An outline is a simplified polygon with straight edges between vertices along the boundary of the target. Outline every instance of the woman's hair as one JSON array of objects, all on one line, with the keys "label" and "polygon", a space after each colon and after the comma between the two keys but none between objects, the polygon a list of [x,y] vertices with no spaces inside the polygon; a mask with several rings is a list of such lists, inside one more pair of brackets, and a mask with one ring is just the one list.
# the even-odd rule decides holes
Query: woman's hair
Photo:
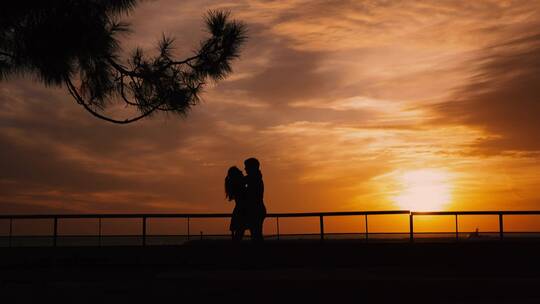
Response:
[{"label": "woman's hair", "polygon": [[228,168],[228,172],[227,175],[225,179],[225,190],[226,198],[230,201],[236,198],[239,193],[238,193],[241,188],[243,175],[242,171],[235,166]]}]

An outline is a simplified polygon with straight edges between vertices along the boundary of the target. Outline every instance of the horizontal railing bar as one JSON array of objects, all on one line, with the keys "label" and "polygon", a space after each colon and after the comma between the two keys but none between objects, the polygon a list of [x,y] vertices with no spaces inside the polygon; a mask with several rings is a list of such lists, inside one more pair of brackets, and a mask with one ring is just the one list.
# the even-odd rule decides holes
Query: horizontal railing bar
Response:
[{"label": "horizontal railing bar", "polygon": [[309,217],[314,216],[312,217],[327,216],[343,216],[366,215],[381,215],[404,214],[410,214],[410,211],[406,210],[392,210],[390,211],[360,211],[338,212],[321,212],[299,213],[271,213],[267,214],[267,217]]},{"label": "horizontal railing bar", "polygon": [[53,215],[49,214],[37,215],[0,215],[0,219],[10,219],[8,218],[17,219],[52,219],[56,218],[61,219],[108,219],[137,219],[145,217],[148,218],[226,218],[231,217],[231,213],[224,214],[220,214],[215,214],[61,214]]},{"label": "horizontal railing bar", "polygon": [[[335,212],[316,212],[294,213],[271,213],[267,214],[267,218],[284,217],[309,217],[332,216],[376,215],[408,214],[417,215],[507,215],[540,215],[540,210],[534,211],[529,210],[523,211],[416,211],[412,212],[408,210],[391,210],[389,211],[357,211]],[[147,218],[231,218],[231,213],[210,213],[204,214],[200,213],[180,214],[171,213],[163,214],[158,214],[143,214],[41,214],[25,215],[21,214],[11,215],[0,215],[0,219],[55,219],[53,218],[63,219],[134,219],[146,217]]]},{"label": "horizontal railing bar", "polygon": [[[143,217],[150,218],[231,218],[231,213],[213,213],[203,214],[199,213],[191,214],[176,214],[172,213],[162,214],[155,214],[149,213],[151,214],[49,214],[27,215],[0,215],[0,219],[52,219],[56,218],[61,219],[74,219],[83,218],[87,219],[110,218],[139,218]],[[318,212],[296,213],[271,213],[267,214],[267,217],[296,217],[339,216],[368,215],[408,214],[411,212],[407,210],[392,210],[388,211],[359,211],[337,212]]]},{"label": "horizontal railing bar", "polygon": [[416,212],[411,212],[412,215],[501,215],[499,214],[506,215],[540,215],[540,211],[425,211],[427,212],[421,211]]}]

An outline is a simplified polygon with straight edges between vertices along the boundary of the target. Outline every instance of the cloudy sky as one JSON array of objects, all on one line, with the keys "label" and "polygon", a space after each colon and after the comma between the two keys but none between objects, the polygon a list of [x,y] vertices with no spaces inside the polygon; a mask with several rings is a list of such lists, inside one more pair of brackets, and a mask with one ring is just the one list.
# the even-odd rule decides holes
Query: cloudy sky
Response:
[{"label": "cloudy sky", "polygon": [[249,39],[230,77],[207,88],[202,101],[186,118],[160,115],[122,127],[92,117],[73,101],[64,88],[48,88],[29,78],[16,78],[0,83],[0,213],[85,212],[229,212],[233,206],[224,200],[223,179],[229,165],[241,166],[244,159],[255,155],[261,162],[266,189],[265,200],[270,212],[414,209],[410,198],[432,194],[441,203],[417,208],[457,210],[540,209],[540,60],[540,1],[483,0],[479,1],[254,1],[182,1],[165,0],[143,2],[125,19],[132,23],[132,33],[122,38],[125,51],[137,46],[151,49],[163,32],[176,38],[176,56],[187,57],[205,34],[202,19],[208,9],[225,9],[248,25]]}]

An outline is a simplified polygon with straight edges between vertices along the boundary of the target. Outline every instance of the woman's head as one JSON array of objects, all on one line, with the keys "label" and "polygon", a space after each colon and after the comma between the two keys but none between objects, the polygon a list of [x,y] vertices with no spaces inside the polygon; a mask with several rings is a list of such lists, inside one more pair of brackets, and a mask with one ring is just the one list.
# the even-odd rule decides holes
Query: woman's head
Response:
[{"label": "woman's head", "polygon": [[227,175],[225,179],[225,191],[226,197],[229,201],[235,199],[237,196],[242,185],[244,176],[241,170],[235,166],[228,168],[228,172]]}]

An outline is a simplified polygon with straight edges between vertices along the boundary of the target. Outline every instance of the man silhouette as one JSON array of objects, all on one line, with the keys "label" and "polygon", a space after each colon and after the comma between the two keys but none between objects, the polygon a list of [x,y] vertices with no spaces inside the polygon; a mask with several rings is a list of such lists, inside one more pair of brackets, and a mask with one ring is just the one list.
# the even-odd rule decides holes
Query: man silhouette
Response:
[{"label": "man silhouette", "polygon": [[244,161],[246,175],[246,203],[248,207],[248,224],[251,232],[252,240],[256,242],[263,242],[263,223],[266,216],[266,210],[263,199],[264,193],[264,184],[262,178],[262,174],[259,168],[261,163],[255,158],[249,158]]}]

